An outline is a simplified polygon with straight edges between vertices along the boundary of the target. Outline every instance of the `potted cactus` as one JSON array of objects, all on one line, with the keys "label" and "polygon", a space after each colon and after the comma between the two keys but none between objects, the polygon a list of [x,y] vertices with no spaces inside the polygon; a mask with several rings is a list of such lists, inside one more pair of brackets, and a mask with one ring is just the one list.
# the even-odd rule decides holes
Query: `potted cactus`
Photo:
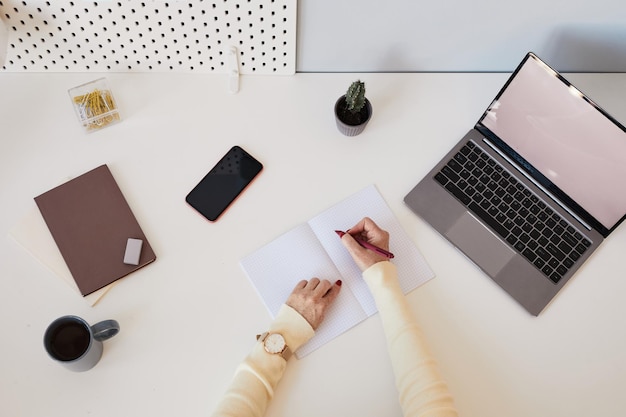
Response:
[{"label": "potted cactus", "polygon": [[355,136],[361,133],[371,118],[372,114],[372,107],[370,102],[365,96],[365,84],[359,80],[352,83],[345,94],[338,99],[335,105],[335,115],[337,126],[340,132],[347,136]]}]

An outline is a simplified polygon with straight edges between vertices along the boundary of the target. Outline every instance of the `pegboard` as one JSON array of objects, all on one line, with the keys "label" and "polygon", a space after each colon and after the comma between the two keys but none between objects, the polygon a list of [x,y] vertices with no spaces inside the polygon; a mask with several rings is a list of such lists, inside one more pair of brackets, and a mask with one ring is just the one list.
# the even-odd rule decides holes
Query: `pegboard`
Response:
[{"label": "pegboard", "polygon": [[228,50],[232,46],[237,48],[240,74],[295,74],[297,0],[190,0],[186,1],[138,0],[111,1],[59,0],[0,0],[0,16],[7,26],[9,39],[5,64],[2,70],[8,72],[171,72],[229,72]]}]

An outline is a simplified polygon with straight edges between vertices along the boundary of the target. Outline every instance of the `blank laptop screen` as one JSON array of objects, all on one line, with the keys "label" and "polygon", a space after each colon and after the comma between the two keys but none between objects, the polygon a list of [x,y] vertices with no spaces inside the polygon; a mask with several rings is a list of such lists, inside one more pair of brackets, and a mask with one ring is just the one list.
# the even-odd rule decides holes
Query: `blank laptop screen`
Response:
[{"label": "blank laptop screen", "polygon": [[609,230],[626,214],[626,191],[623,184],[626,180],[626,133],[596,107],[587,101],[577,89],[563,81],[552,69],[530,56],[500,95],[491,105],[481,120],[482,124],[490,130]]}]

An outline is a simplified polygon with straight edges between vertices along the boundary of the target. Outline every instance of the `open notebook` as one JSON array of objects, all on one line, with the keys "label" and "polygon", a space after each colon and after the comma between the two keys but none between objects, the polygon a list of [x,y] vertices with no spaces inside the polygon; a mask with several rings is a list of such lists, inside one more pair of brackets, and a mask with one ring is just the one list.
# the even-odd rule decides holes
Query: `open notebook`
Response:
[{"label": "open notebook", "polygon": [[433,273],[421,254],[403,229],[374,185],[371,185],[288,232],[241,260],[240,264],[267,307],[272,317],[276,315],[299,280],[317,277],[334,281],[341,279],[343,284],[338,298],[329,310],[326,317],[313,338],[296,352],[298,359],[305,356],[377,312],[374,300],[356,265],[336,234],[334,230],[347,230],[364,217],[369,217],[390,233],[390,250],[395,256],[393,263],[397,266],[401,287],[405,294],[434,277]]}]

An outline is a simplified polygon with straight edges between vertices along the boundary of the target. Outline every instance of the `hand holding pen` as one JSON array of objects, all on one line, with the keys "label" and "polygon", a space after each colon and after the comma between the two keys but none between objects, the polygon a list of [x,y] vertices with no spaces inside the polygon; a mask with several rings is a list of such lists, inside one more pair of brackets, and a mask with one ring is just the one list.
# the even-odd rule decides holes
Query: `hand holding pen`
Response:
[{"label": "hand holding pen", "polygon": [[364,271],[377,262],[385,261],[391,259],[394,255],[388,251],[389,247],[389,233],[381,228],[369,218],[366,217],[346,232],[335,231],[341,238],[342,242],[353,258],[361,270]]}]

